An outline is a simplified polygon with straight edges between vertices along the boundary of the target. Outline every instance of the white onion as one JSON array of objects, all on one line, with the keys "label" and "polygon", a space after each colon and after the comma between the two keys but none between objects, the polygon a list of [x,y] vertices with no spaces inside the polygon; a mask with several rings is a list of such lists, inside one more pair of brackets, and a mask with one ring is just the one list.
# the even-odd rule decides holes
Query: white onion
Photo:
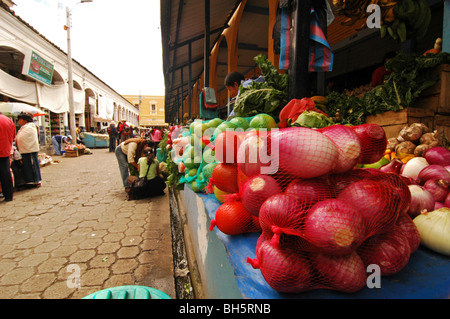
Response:
[{"label": "white onion", "polygon": [[450,256],[450,208],[444,207],[434,211],[419,215],[413,220],[416,225],[421,237],[421,244],[434,251],[445,255]]},{"label": "white onion", "polygon": [[415,157],[408,161],[405,165],[403,169],[401,174],[404,176],[410,177],[414,179],[416,179],[418,176],[421,170],[426,167],[430,165],[424,157]]}]

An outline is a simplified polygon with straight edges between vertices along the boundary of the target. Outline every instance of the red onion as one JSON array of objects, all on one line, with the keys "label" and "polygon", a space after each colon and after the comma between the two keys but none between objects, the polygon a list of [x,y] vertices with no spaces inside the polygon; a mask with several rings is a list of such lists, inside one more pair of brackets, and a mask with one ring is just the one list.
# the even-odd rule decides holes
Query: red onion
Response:
[{"label": "red onion", "polygon": [[278,156],[279,169],[286,173],[299,178],[313,178],[327,174],[335,168],[339,153],[335,143],[318,131],[303,127],[292,127],[271,132],[271,144],[279,147],[276,154],[272,154],[272,161]]},{"label": "red onion", "polygon": [[380,234],[375,235],[369,238],[359,247],[357,251],[366,266],[371,265],[379,265],[382,276],[391,275],[399,272],[408,263],[410,256],[410,249],[407,238],[399,228],[395,225],[390,231]]},{"label": "red onion", "polygon": [[354,126],[352,128],[357,134],[361,144],[362,148],[361,155],[358,162],[361,164],[371,164],[376,162],[380,160],[383,156],[387,145],[387,141],[384,129],[380,126],[376,124],[364,124],[360,125]]},{"label": "red onion", "polygon": [[433,196],[430,192],[419,185],[408,185],[409,189],[411,193],[411,202],[410,207],[407,213],[413,218],[419,215],[425,210],[429,212],[433,211],[435,203]]},{"label": "red onion", "polygon": [[308,179],[296,180],[290,183],[286,189],[285,194],[293,196],[300,202],[302,206],[309,208],[318,202],[322,200],[332,198],[332,192],[330,187],[324,179],[317,178],[313,179]]},{"label": "red onion", "polygon": [[396,224],[401,230],[407,239],[410,247],[410,253],[412,253],[417,250],[420,245],[420,235],[418,230],[416,226],[411,217],[407,214],[400,214],[398,220],[397,218]]},{"label": "red onion", "polygon": [[362,147],[358,136],[352,128],[348,126],[342,125],[332,125],[319,130],[322,134],[330,138],[336,145],[338,149],[339,153],[339,157],[335,167],[332,172],[335,173],[341,173],[346,172],[354,168],[357,163],[359,158],[361,154]]},{"label": "red onion", "polygon": [[443,147],[436,146],[438,147],[433,147],[425,151],[423,156],[425,157],[430,164],[435,164],[439,165],[446,166],[450,164],[450,151]]},{"label": "red onion", "polygon": [[435,202],[434,210],[441,209],[439,208],[446,207],[444,203],[440,202]]},{"label": "red onion", "polygon": [[[326,176],[327,181],[333,191],[335,198],[344,188],[353,183],[361,180],[367,177],[371,177],[373,170],[371,169],[356,168],[349,172],[341,174],[330,174]],[[379,171],[377,168],[376,170],[378,173]]]},{"label": "red onion", "polygon": [[240,191],[240,196],[242,200],[243,206],[247,209],[249,213],[255,216],[259,216],[259,211],[262,204],[267,199],[271,196],[276,194],[281,193],[282,190],[277,181],[272,177],[268,175],[257,175],[248,180]]},{"label": "red onion", "polygon": [[262,275],[271,288],[279,292],[290,293],[298,293],[310,290],[313,286],[312,282],[313,270],[307,259],[306,255],[290,249],[281,249],[274,246],[267,240],[260,243],[256,260],[247,258],[247,262],[255,269],[260,269]]},{"label": "red onion", "polygon": [[320,283],[328,289],[331,289],[350,293],[358,291],[364,287],[366,283],[367,275],[364,263],[360,257],[355,251],[347,255],[336,256],[319,253],[320,254],[312,254],[310,259],[314,269],[316,269],[320,275],[319,279]]},{"label": "red onion", "polygon": [[396,158],[395,157],[392,161],[387,164],[381,167],[380,168],[379,170],[386,173],[391,173],[400,174],[400,171],[403,165],[403,162],[400,160]]},{"label": "red onion", "polygon": [[440,165],[436,164],[432,164],[428,166],[427,166],[420,171],[417,177],[417,182],[422,185],[428,180],[431,179],[439,180],[441,179],[446,181],[450,183],[450,172],[444,167]]},{"label": "red onion", "polygon": [[450,165],[445,165],[447,166],[443,166],[450,172]]},{"label": "red onion", "polygon": [[280,234],[296,234],[300,235],[305,213],[300,204],[294,197],[283,194],[278,194],[270,197],[262,204],[259,214],[259,219],[262,230],[270,236],[276,235],[272,242],[277,244],[279,241]]},{"label": "red onion", "polygon": [[315,204],[308,212],[305,219],[303,237],[313,245],[318,248],[320,252],[336,255],[341,255],[350,253],[358,247],[366,237],[366,228],[364,220],[360,213],[350,203],[335,199],[328,199]]},{"label": "red onion", "polygon": [[411,201],[411,194],[408,185],[410,185],[408,178],[392,173],[383,174],[371,177],[371,179],[385,184],[387,189],[393,189],[390,192],[392,203],[392,209],[397,205],[398,214],[407,214]]},{"label": "red onion", "polygon": [[446,198],[444,202],[444,206],[450,208],[450,193],[449,193]]},{"label": "red onion", "polygon": [[449,191],[449,184],[450,183],[445,180],[440,180],[430,179],[426,181],[424,185],[423,184],[424,189],[428,190],[433,196],[434,200],[440,202],[445,200]]},{"label": "red onion", "polygon": [[352,184],[345,188],[337,198],[354,206],[356,210],[358,210],[363,217],[367,226],[367,229],[370,234],[380,233],[385,231],[385,229],[395,223],[399,213],[398,207],[401,200],[400,196],[388,183],[384,183],[377,180],[366,179]]}]

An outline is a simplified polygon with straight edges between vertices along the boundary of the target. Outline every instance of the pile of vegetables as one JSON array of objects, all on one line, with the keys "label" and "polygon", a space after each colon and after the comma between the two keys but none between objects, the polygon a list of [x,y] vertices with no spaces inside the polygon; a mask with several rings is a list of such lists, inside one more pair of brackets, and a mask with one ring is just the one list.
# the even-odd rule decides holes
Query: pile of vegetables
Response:
[{"label": "pile of vegetables", "polygon": [[419,96],[428,88],[434,85],[440,79],[432,74],[433,70],[440,65],[450,63],[450,53],[443,52],[430,56],[407,55],[403,52],[399,52],[395,57],[386,63],[386,68],[393,72],[383,84],[378,86],[358,97],[345,93],[334,92],[328,95],[329,104],[327,107],[329,116],[333,116],[336,112],[340,113],[342,120],[335,123],[358,125],[365,122],[365,116],[380,114],[389,111],[399,111],[405,108],[412,107]]},{"label": "pile of vegetables", "polygon": [[85,150],[86,148],[84,144],[69,144],[65,146],[64,150],[67,151],[72,151]]},{"label": "pile of vegetables", "polygon": [[333,125],[319,129],[292,127],[270,132],[247,132],[236,151],[237,165],[225,161],[218,164],[213,173],[213,179],[217,184],[214,174],[218,169],[223,175],[226,167],[231,171],[228,176],[235,176],[233,183],[229,177],[224,184],[233,185],[236,193],[228,192],[211,223],[211,230],[216,227],[225,234],[234,235],[250,232],[261,232],[256,249],[256,258],[247,260],[255,269],[259,269],[269,285],[278,292],[295,293],[321,288],[350,292],[358,291],[365,285],[367,276],[366,267],[370,264],[379,264],[382,275],[389,275],[399,272],[408,262],[411,254],[418,248],[420,241],[418,231],[407,212],[411,198],[407,184],[400,175],[388,173],[373,169],[355,169],[357,163],[372,163],[383,157],[387,143],[383,129],[377,125],[365,124],[358,126]]},{"label": "pile of vegetables", "polygon": [[[224,181],[229,181],[226,176],[222,176],[214,178],[213,174],[213,170],[220,161],[225,161],[225,158],[230,156],[235,166],[237,161],[236,152],[231,149],[229,145],[233,145],[238,146],[246,131],[255,131],[262,130],[266,131],[277,127],[275,119],[269,115],[264,113],[260,113],[252,117],[235,117],[228,121],[224,121],[219,118],[203,121],[197,120],[190,124],[189,127],[177,128],[170,136],[172,139],[177,133],[177,136],[168,147],[170,151],[168,163],[168,169],[170,172],[169,181],[169,185],[176,184],[176,188],[180,188],[187,184],[195,193],[203,193],[207,192],[212,193],[220,200],[229,193],[227,190],[227,182],[225,187],[219,187],[222,179]],[[218,185],[214,185],[214,181],[218,181]]]},{"label": "pile of vegetables", "polygon": [[387,149],[391,151],[390,154],[392,154],[391,159],[396,158],[402,159],[406,157],[418,157],[423,156],[424,152],[430,148],[438,146],[439,142],[437,135],[437,132],[431,132],[429,128],[423,123],[414,123],[409,126],[405,126],[399,133],[398,137],[388,139]]},{"label": "pile of vegetables", "polygon": [[402,178],[408,185],[411,196],[411,201],[407,213],[413,220],[416,225],[421,237],[421,244],[434,251],[446,255],[450,255],[450,188],[450,151],[444,147],[438,146],[428,148],[421,156],[415,157],[405,163],[395,158],[388,164],[381,167],[380,171],[396,174]]},{"label": "pile of vegetables", "polygon": [[450,208],[450,198],[449,194],[450,188],[450,151],[442,147],[433,147],[424,152],[423,157],[417,157],[411,160],[400,169],[400,175],[410,178],[410,188],[412,196],[411,206],[409,212],[413,218],[424,212],[428,212],[445,206]]},{"label": "pile of vegetables", "polygon": [[248,117],[256,115],[260,113],[265,113],[277,119],[281,109],[288,103],[288,75],[278,73],[278,71],[266,57],[260,54],[254,58],[254,59],[263,74],[265,81],[261,83],[254,81],[247,87],[240,86],[240,92],[235,104],[234,110],[239,117]]}]

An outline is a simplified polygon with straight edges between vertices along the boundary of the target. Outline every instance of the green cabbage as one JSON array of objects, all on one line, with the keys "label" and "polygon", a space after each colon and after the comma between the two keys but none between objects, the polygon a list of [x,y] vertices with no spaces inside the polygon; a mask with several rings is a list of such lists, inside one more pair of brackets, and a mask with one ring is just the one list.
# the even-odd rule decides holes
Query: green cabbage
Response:
[{"label": "green cabbage", "polygon": [[324,115],[320,113],[313,111],[306,111],[302,113],[292,125],[292,126],[296,126],[312,128],[321,128],[329,126],[334,124],[334,123],[331,119]]}]

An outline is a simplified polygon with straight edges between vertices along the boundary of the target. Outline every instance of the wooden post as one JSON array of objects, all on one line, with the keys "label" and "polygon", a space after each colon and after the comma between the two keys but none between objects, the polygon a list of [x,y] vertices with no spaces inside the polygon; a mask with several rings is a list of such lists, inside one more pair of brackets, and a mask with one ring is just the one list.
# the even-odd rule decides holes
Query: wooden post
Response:
[{"label": "wooden post", "polygon": [[308,95],[309,81],[309,74],[308,70],[309,54],[310,21],[311,0],[292,0],[293,9],[292,12],[291,46],[290,51],[291,59],[289,65],[289,99],[293,99],[302,98]]},{"label": "wooden post", "polygon": [[188,83],[189,95],[188,93],[189,99],[189,108],[188,110],[189,118],[191,118],[192,114],[192,91],[193,90],[192,85],[192,80],[191,82],[192,76],[192,42],[189,42],[188,48],[189,60],[189,72]]},{"label": "wooden post", "polygon": [[[327,19],[326,4],[324,0],[313,0],[313,6],[319,20],[319,24],[325,35],[326,37],[327,35]],[[325,72],[317,72],[317,90],[319,95],[325,95]]]},{"label": "wooden post", "polygon": [[210,43],[210,0],[204,0],[204,7],[205,29],[204,50],[204,87],[209,87],[209,65]]}]

